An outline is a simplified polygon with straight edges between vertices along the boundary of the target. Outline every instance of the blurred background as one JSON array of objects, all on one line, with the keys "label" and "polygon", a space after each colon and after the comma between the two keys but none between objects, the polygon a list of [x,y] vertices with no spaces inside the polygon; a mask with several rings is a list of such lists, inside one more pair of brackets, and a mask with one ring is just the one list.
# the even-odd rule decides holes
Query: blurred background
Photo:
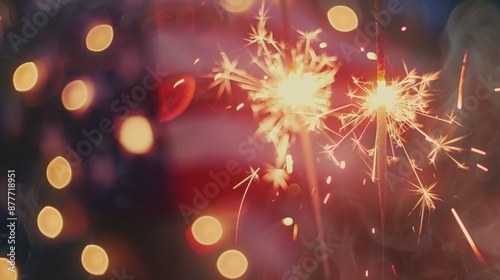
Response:
[{"label": "blurred background", "polygon": [[[245,91],[233,84],[231,95],[211,85],[223,52],[239,63],[238,68],[252,70],[250,55],[257,50],[248,46],[247,40],[263,2],[259,0],[0,0],[0,155],[1,177],[0,279],[307,279],[500,279],[500,247],[497,241],[500,231],[500,116],[500,2],[464,0],[382,0],[380,17],[385,35],[386,72],[390,79],[405,75],[405,65],[422,73],[441,71],[440,78],[431,86],[437,100],[431,104],[436,115],[453,115],[458,123],[451,131],[455,136],[468,135],[457,144],[464,150],[455,157],[470,168],[462,171],[446,156],[439,157],[434,167],[423,170],[424,176],[438,180],[436,208],[423,219],[423,232],[419,238],[420,216],[411,210],[420,197],[410,195],[405,166],[396,163],[390,167],[386,233],[382,243],[376,184],[372,184],[363,160],[349,146],[337,152],[338,165],[328,160],[322,152],[323,138],[312,136],[322,213],[327,248],[320,244],[307,188],[306,165],[299,144],[291,146],[295,170],[289,177],[287,190],[277,189],[261,177],[267,165],[275,160],[273,145],[254,133],[258,128]],[[369,81],[376,80],[374,17],[374,1],[348,0],[268,0],[264,3],[268,18],[267,27],[277,41],[299,41],[297,30],[322,30],[312,47],[337,59],[339,66],[332,89],[332,107],[345,104],[354,76]],[[17,216],[15,232],[15,274],[8,270],[11,250],[9,222]],[[407,133],[408,146],[425,157],[431,149],[419,147],[419,135]],[[15,215],[11,215],[8,201],[10,173],[15,173]],[[474,243],[470,242],[451,209],[458,212]],[[456,102],[460,83],[463,91],[463,108],[457,111]],[[341,126],[333,118],[325,123],[336,132]],[[461,76],[465,52],[468,56],[466,74]],[[327,251],[326,261],[321,260],[317,251]],[[261,167],[258,181],[250,172]],[[333,7],[349,7],[335,13]],[[240,215],[238,209],[246,192]]]}]

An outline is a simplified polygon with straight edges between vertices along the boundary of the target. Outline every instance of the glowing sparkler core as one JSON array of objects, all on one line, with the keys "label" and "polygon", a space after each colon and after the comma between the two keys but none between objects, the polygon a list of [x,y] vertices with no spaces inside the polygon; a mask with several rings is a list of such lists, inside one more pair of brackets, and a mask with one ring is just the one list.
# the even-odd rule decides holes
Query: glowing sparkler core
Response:
[{"label": "glowing sparkler core", "polygon": [[394,112],[399,108],[397,107],[398,101],[398,92],[394,90],[394,88],[387,86],[386,81],[381,81],[383,82],[378,82],[377,90],[373,92],[373,94],[368,96],[366,101],[367,107],[368,105],[368,110],[373,112],[377,110],[377,109],[381,107],[385,107],[388,113]]},{"label": "glowing sparkler core", "polygon": [[[430,152],[427,157],[430,164],[435,164],[438,153],[442,153],[454,161],[459,168],[466,169],[465,165],[457,160],[451,153],[464,150],[454,145],[467,136],[452,138],[448,135],[436,135],[426,132],[425,125],[427,121],[449,125],[455,122],[431,114],[429,105],[432,100],[429,88],[430,82],[438,78],[439,72],[418,76],[415,70],[407,71],[405,65],[406,75],[402,80],[395,80],[388,84],[383,81],[378,81],[377,86],[374,90],[372,84],[354,79],[355,85],[366,94],[360,95],[354,92],[348,94],[353,100],[353,105],[356,109],[342,116],[343,128],[351,127],[348,132],[332,145],[328,145],[324,147],[328,156],[332,156],[335,149],[352,134],[354,138],[354,145],[360,153],[367,166],[371,167],[372,181],[379,181],[379,196],[381,208],[382,226],[384,221],[386,187],[384,187],[386,170],[389,159],[397,158],[395,152],[396,148],[400,148],[404,154],[404,157],[410,165],[414,178],[416,182],[407,181],[416,189],[412,192],[421,196],[411,213],[420,205],[420,228],[419,235],[421,235],[425,212],[431,212],[435,207],[435,201],[440,200],[439,196],[433,191],[436,183],[425,186],[419,175],[420,168],[411,157],[406,147],[405,132],[414,131],[426,140],[429,146]],[[361,146],[360,140],[364,137],[366,132],[376,118],[377,124],[377,132],[374,148]],[[362,130],[360,134],[356,134],[358,130]]]},{"label": "glowing sparkler core", "polygon": [[281,83],[278,87],[277,91],[278,95],[283,98],[283,103],[288,104],[294,109],[302,107],[307,107],[312,106],[316,103],[318,98],[316,96],[320,90],[321,86],[320,82],[315,78],[313,74],[309,73],[305,73],[299,76],[295,73],[290,73]]},{"label": "glowing sparkler core", "polygon": [[237,60],[231,60],[226,53],[221,53],[222,60],[215,72],[212,87],[219,86],[218,97],[225,91],[228,96],[232,96],[231,83],[235,83],[248,93],[251,108],[259,122],[256,134],[265,135],[267,140],[274,145],[276,153],[276,162],[267,172],[262,179],[272,182],[274,187],[286,189],[287,185],[288,174],[283,170],[289,147],[294,140],[294,134],[309,130],[321,131],[326,128],[323,122],[327,115],[333,111],[330,107],[331,89],[338,66],[336,57],[316,52],[312,45],[321,31],[320,29],[309,32],[297,31],[300,35],[299,41],[294,45],[277,42],[272,32],[265,27],[268,19],[267,12],[262,5],[257,18],[258,22],[256,26],[252,26],[252,31],[247,39],[248,46],[257,46],[256,54],[249,54],[252,62],[262,74],[255,75],[246,70],[240,69]]}]

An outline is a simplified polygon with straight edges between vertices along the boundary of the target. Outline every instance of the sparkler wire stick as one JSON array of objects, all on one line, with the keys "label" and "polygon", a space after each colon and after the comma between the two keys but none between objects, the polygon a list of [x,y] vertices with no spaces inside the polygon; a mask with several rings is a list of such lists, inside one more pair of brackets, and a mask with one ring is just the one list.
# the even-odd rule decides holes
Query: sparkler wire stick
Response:
[{"label": "sparkler wire stick", "polygon": [[[300,132],[302,147],[306,163],[306,175],[312,202],[315,221],[317,227],[319,243],[322,248],[326,248],[327,247],[324,231],[321,215],[321,204],[319,194],[319,187],[316,176],[314,162],[315,162],[310,135],[307,127],[303,127]],[[285,42],[289,44],[289,28],[290,24],[288,14],[287,0],[281,0],[283,31]],[[324,272],[326,279],[330,279],[330,272],[328,258],[322,258]],[[295,62],[292,58],[291,53],[287,53],[288,55],[287,64],[288,62],[289,71],[294,72],[296,71],[296,67]]]},{"label": "sparkler wire stick", "polygon": [[[385,229],[384,231],[386,208],[387,182],[387,113],[385,105],[381,105],[377,109],[376,136],[375,151],[375,158],[377,178],[378,192],[380,208],[380,217],[382,233],[382,266],[382,279],[385,279]],[[375,16],[376,27],[376,38],[377,70],[377,90],[381,90],[381,87],[386,88],[385,74],[385,70],[383,42],[384,38],[383,33],[379,19]],[[375,0],[375,15],[379,15],[381,0]]]},{"label": "sparkler wire stick", "polygon": [[[385,219],[386,192],[387,188],[387,125],[386,120],[387,114],[385,106],[381,105],[377,110],[376,144],[376,168],[378,188],[379,199],[381,214],[381,224],[382,230],[384,229]],[[385,70],[384,61],[383,38],[384,38],[379,19],[376,17],[376,43],[377,65],[377,90],[381,90],[381,87],[385,87]],[[375,0],[375,14],[379,13],[381,2],[380,0]]]},{"label": "sparkler wire stick", "polygon": [[[321,248],[328,248],[325,240],[324,229],[321,216],[321,203],[319,195],[319,186],[316,178],[315,169],[315,161],[314,156],[312,150],[312,145],[309,132],[305,129],[300,132],[302,146],[306,163],[306,172],[307,182],[310,190],[310,194],[313,207],[314,216],[318,231],[318,237]],[[328,280],[330,277],[330,272],[328,262],[328,258],[324,258],[322,257],[325,276]]]}]

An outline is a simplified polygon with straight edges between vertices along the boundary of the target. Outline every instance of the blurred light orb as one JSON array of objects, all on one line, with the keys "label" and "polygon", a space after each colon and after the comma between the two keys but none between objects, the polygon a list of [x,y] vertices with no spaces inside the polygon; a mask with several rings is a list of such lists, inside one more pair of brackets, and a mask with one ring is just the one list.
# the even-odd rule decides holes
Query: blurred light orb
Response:
[{"label": "blurred light orb", "polygon": [[290,226],[293,225],[294,221],[293,218],[289,217],[285,217],[287,218],[282,219],[282,224],[286,226]]},{"label": "blurred light orb", "polygon": [[114,34],[112,26],[105,24],[95,26],[87,33],[86,42],[87,49],[94,52],[100,52],[105,50],[109,47],[112,42]]},{"label": "blurred light orb", "polygon": [[11,267],[10,262],[11,261],[5,258],[0,258],[0,279],[5,280],[17,280],[17,266],[15,267]]},{"label": "blurred light orb", "polygon": [[240,13],[245,11],[248,10],[253,3],[253,0],[220,0],[220,6],[223,7],[226,11],[234,13]]},{"label": "blurred light orb", "polygon": [[32,89],[37,83],[39,76],[39,72],[37,67],[34,62],[27,62],[20,65],[15,71],[13,75],[13,83],[16,90],[20,92],[26,92]]},{"label": "blurred light orb", "polygon": [[0,258],[0,279],[5,280],[17,280],[18,278],[17,267],[11,268],[10,262],[11,261],[5,258]]},{"label": "blurred light orb", "polygon": [[246,271],[248,267],[248,262],[244,254],[236,250],[228,250],[221,254],[218,259],[216,264],[219,271],[223,276],[229,279],[235,279],[241,277]]},{"label": "blurred light orb", "polygon": [[91,244],[86,246],[83,251],[81,257],[81,261],[83,266],[86,271],[93,275],[103,275],[108,268],[109,263],[109,259],[107,254],[105,250],[99,246]]},{"label": "blurred light orb", "polygon": [[139,116],[134,116],[126,119],[122,125],[120,131],[119,140],[122,146],[129,152],[135,154],[144,154],[150,151],[153,145],[154,138],[152,129],[149,121],[145,117]]},{"label": "blurred light orb", "polygon": [[202,216],[195,220],[195,221],[192,225],[191,229],[194,237],[197,242],[203,245],[212,245],[218,242],[222,236],[223,231],[222,226],[219,221],[215,218],[211,216]]},{"label": "blurred light orb", "polygon": [[89,88],[87,84],[82,80],[74,80],[67,84],[63,90],[61,97],[63,105],[67,110],[72,111],[78,110],[86,107],[89,105],[91,98],[91,93]]},{"label": "blurred light orb", "polygon": [[348,32],[353,30],[358,27],[358,18],[355,12],[351,8],[341,5],[332,7],[327,13],[327,16],[330,23],[333,28],[341,32]]},{"label": "blurred light orb", "polygon": [[53,207],[47,206],[42,209],[38,215],[37,222],[38,227],[41,233],[47,237],[52,239],[58,236],[62,230],[63,226],[63,219],[59,211]]},{"label": "blurred light orb", "polygon": [[301,187],[300,185],[296,183],[293,183],[288,186],[288,191],[291,196],[298,196],[301,192]]},{"label": "blurred light orb", "polygon": [[70,165],[66,159],[60,156],[58,156],[49,163],[47,167],[46,174],[48,181],[50,185],[57,189],[61,189],[67,186],[70,182],[72,178],[72,170]]},{"label": "blurred light orb", "polygon": [[377,54],[376,54],[373,52],[367,52],[366,55],[369,60],[375,60],[373,61],[377,60],[377,56],[378,58]]}]

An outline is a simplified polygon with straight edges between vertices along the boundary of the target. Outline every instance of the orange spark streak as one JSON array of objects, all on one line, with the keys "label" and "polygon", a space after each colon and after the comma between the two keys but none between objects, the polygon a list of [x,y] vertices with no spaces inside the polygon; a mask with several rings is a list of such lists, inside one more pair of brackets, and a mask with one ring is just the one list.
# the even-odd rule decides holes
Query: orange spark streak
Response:
[{"label": "orange spark streak", "polygon": [[486,152],[482,150],[472,147],[471,150],[471,151],[481,155],[486,155]]},{"label": "orange spark streak", "polygon": [[395,277],[397,278],[398,276],[396,268],[394,264],[393,263],[392,268],[393,272]]},{"label": "orange spark streak", "polygon": [[466,66],[468,58],[468,49],[467,49],[464,55],[463,59],[463,63],[461,72],[459,85],[458,98],[457,107],[458,109],[462,109],[463,91],[463,87],[464,79],[466,71]]},{"label": "orange spark streak", "polygon": [[454,208],[451,209],[451,210],[454,216],[457,221],[470,245],[476,256],[482,265],[486,268],[487,264],[484,258],[478,249],[476,245],[462,221],[458,214]]},{"label": "orange spark streak", "polygon": [[486,172],[490,171],[489,170],[488,168],[478,163],[476,166],[480,169]]},{"label": "orange spark streak", "polygon": [[298,233],[298,224],[295,224],[293,230],[293,241],[296,241]]},{"label": "orange spark streak", "polygon": [[496,92],[500,92],[500,88],[495,88],[494,92],[495,91]]}]

